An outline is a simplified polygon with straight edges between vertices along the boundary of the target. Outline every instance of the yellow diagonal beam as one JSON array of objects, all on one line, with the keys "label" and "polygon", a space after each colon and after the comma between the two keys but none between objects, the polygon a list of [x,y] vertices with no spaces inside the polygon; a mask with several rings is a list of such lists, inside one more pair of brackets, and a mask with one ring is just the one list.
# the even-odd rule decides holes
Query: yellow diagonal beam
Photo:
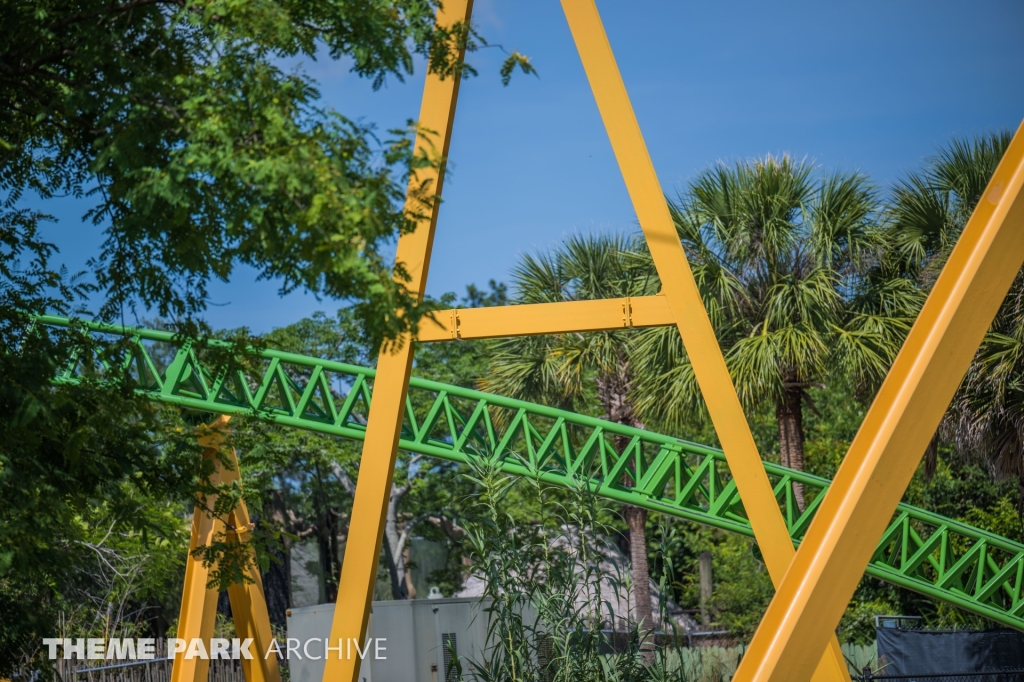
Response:
[{"label": "yellow diagonal beam", "polygon": [[[325,662],[324,682],[356,682],[359,671],[359,658],[348,656],[350,639],[363,648],[384,529],[384,521],[390,494],[413,355],[413,340],[406,335],[399,346],[383,349],[379,358],[358,477],[330,638],[332,648],[340,640],[346,644],[341,650],[330,654]],[[443,79],[428,72],[419,119],[420,127],[434,135],[417,137],[418,151],[429,155],[447,157],[460,79],[453,77]],[[395,260],[403,265],[410,278],[405,286],[422,298],[424,292],[436,222],[440,203],[434,200],[430,214],[419,221],[415,230],[400,237]],[[407,210],[419,215],[422,207],[415,196],[424,184],[440,198],[444,177],[443,167],[419,173],[410,180]],[[473,0],[446,0],[437,13],[437,25],[469,24]]]},{"label": "yellow diagonal beam", "polygon": [[423,320],[417,339],[424,342],[494,338],[501,337],[579,332],[607,331],[621,329],[674,325],[675,321],[666,296],[650,296],[607,299],[445,310],[435,313],[433,319]]},{"label": "yellow diagonal beam", "polygon": [[[247,583],[229,585],[228,594],[237,638],[243,642],[248,639],[253,640],[249,650],[254,655],[252,659],[240,658],[246,682],[281,682],[278,661],[276,655],[266,656],[272,645],[273,635],[259,565],[251,560],[246,567]],[[241,544],[248,544],[253,527],[244,501],[240,501],[229,517],[230,530],[225,534],[228,541],[235,540]],[[241,483],[240,469],[235,450],[231,448],[225,452],[230,469],[222,471],[220,475],[221,484]]]},{"label": "yellow diagonal beam", "polygon": [[1024,261],[1024,133],[1022,124],[993,176],[934,287],[842,463],[786,577],[772,601],[733,680],[786,682],[806,679],[814,663],[811,651],[825,642],[823,634],[838,623],[880,538],[985,334]]},{"label": "yellow diagonal beam", "polygon": [[[739,401],[722,353],[684,252],[598,12],[593,0],[562,0],[562,5],[633,205],[662,282],[662,290],[679,329],[703,396],[773,582],[778,586],[789,567],[794,551],[787,528]],[[815,680],[849,680],[849,674],[837,640],[831,630],[825,630],[818,647],[808,651],[808,656],[820,662]]]}]

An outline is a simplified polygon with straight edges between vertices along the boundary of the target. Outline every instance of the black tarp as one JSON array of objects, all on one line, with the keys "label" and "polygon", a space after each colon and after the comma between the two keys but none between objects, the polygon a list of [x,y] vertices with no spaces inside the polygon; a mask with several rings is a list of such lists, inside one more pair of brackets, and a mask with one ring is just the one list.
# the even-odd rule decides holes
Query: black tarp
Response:
[{"label": "black tarp", "polygon": [[891,628],[876,628],[878,658],[881,675],[903,675],[965,673],[999,669],[1024,669],[1024,633],[1012,630],[964,631],[932,631]]}]

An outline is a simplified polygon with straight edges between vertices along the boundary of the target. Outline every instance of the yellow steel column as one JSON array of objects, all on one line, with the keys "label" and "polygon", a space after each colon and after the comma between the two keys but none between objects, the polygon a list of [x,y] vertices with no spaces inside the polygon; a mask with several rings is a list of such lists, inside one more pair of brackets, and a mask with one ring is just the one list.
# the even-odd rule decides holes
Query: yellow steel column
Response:
[{"label": "yellow steel column", "polygon": [[[778,586],[795,554],[787,528],[737,396],[722,353],[682,247],[599,15],[593,0],[562,0],[562,5],[640,224],[650,249],[663,286],[662,293],[667,298],[714,425],[772,580]],[[849,672],[834,635],[808,655],[821,662],[814,680],[849,680]]]},{"label": "yellow steel column", "polygon": [[786,577],[772,601],[734,680],[794,681],[808,678],[813,661],[812,651],[823,643],[823,634],[836,625],[944,413],[1024,259],[1024,128],[1022,124],[991,180],[934,287],[842,463]]},{"label": "yellow steel column", "polygon": [[[224,528],[223,522],[207,513],[205,509],[213,506],[214,500],[198,500],[194,510],[183,592],[177,628],[177,638],[187,640],[202,639],[208,651],[214,627],[218,594],[216,590],[206,588],[211,567],[203,565],[202,559],[193,556],[192,552],[198,547],[210,544]],[[170,678],[171,682],[207,682],[209,661],[198,657],[186,659],[184,651],[175,655]],[[209,432],[200,437],[198,443],[203,448],[202,459],[214,461],[214,471],[208,481],[214,485],[219,484],[222,470],[217,461],[217,452],[222,448],[223,438],[222,430],[229,418],[223,415],[211,425]]]},{"label": "yellow steel column", "polygon": [[[345,646],[325,660],[324,681],[356,682],[360,661],[354,654],[350,659],[350,640],[363,647],[380,552],[386,511],[391,487],[413,355],[413,339],[406,336],[400,347],[382,351],[378,363],[347,542],[330,638],[333,647],[341,640]],[[420,126],[436,134],[430,138],[419,137],[417,147],[424,152],[447,156],[460,79],[427,74],[419,120]],[[400,237],[396,257],[397,262],[403,263],[411,279],[406,286],[422,297],[425,287],[433,238],[440,202],[435,201],[430,215],[421,221],[414,231]],[[437,24],[444,25],[469,22],[473,0],[447,0],[438,11]],[[438,173],[420,173],[410,181],[409,210],[419,210],[418,201],[411,196],[426,181],[432,181],[435,195],[440,198],[444,175],[443,166]]]}]

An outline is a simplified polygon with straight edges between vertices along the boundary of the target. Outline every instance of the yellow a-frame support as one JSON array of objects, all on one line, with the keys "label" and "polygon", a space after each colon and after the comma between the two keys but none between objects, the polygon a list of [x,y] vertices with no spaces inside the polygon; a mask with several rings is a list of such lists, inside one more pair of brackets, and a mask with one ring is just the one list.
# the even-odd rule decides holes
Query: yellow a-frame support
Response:
[{"label": "yellow a-frame support", "polygon": [[[225,520],[211,514],[216,504],[216,495],[197,500],[193,516],[189,553],[187,560],[185,581],[176,637],[187,641],[203,640],[205,652],[209,653],[215,621],[218,592],[207,587],[212,566],[204,566],[201,558],[192,556],[192,551],[201,546],[207,545],[226,532],[226,539],[244,543],[251,533],[252,525],[244,502],[240,502]],[[251,638],[251,659],[240,657],[246,682],[280,682],[277,656],[265,656],[271,645],[272,633],[259,570],[255,565],[250,564],[247,584],[230,586],[228,593],[235,626],[235,636],[242,642]],[[230,417],[222,416],[209,425],[199,440],[204,460],[212,462],[213,472],[208,480],[212,486],[240,482],[240,471],[234,450],[225,448],[224,437]],[[209,660],[195,655],[187,658],[188,650],[175,654],[170,682],[208,682]]]},{"label": "yellow a-frame support", "polygon": [[[662,282],[662,294],[652,297],[538,305],[438,314],[439,324],[420,333],[419,341],[572,332],[635,326],[676,325],[680,332],[773,581],[781,582],[795,551],[726,366],[723,356],[685,256],[596,7],[593,0],[562,0],[562,5],[634,207]],[[333,624],[330,642],[365,641],[370,603],[382,541],[384,520],[393,473],[414,349],[413,339],[405,338],[397,350],[382,353],[378,366]],[[421,148],[447,154],[458,93],[458,82],[427,75],[419,124],[440,134],[432,144],[421,138]],[[412,234],[400,238],[397,257],[412,277],[408,287],[423,295],[437,215],[437,205]],[[817,681],[850,679],[836,638],[819,647]],[[356,682],[360,661],[339,654],[325,661],[324,681]],[[472,0],[448,0],[438,15],[438,24],[469,23]],[[444,169],[430,179],[440,196]],[[415,178],[416,189],[423,180],[423,176]]]},{"label": "yellow a-frame support", "polygon": [[[738,671],[736,680],[850,680],[834,631],[884,527],[1024,257],[1024,132],[1019,131],[934,289],[807,534],[799,553],[795,552],[684,253],[593,0],[562,0],[562,5],[637,216],[664,287],[658,296],[490,309],[449,311],[420,331],[419,342],[667,325],[677,325],[773,582],[779,589]],[[330,642],[364,642],[414,350],[414,339],[406,338],[380,355]],[[460,82],[427,74],[419,123],[434,136],[417,139],[418,150],[447,157]],[[216,595],[205,589],[208,571],[190,557],[178,637],[210,637]],[[423,296],[439,205],[435,202],[431,214],[399,241],[397,256],[411,278],[406,285]],[[270,628],[257,573],[253,584],[236,589],[231,600],[239,635],[259,637],[261,656],[267,649]],[[356,682],[360,661],[343,655],[350,647],[332,647],[335,655],[325,660],[324,682]],[[469,24],[473,0],[448,0],[438,14],[439,25]],[[172,682],[205,682],[206,666],[178,658]],[[246,668],[248,682],[278,682],[276,659]],[[199,515],[193,522],[193,548],[216,534],[216,521]],[[414,178],[417,191],[426,181],[440,197],[445,172],[443,167]],[[237,512],[235,528],[248,528],[244,508]]]}]

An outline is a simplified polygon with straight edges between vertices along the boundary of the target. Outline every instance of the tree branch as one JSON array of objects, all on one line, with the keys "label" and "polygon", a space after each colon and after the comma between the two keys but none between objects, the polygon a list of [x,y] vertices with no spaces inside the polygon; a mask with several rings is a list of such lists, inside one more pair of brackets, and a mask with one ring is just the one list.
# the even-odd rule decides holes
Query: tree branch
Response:
[{"label": "tree branch", "polygon": [[355,485],[347,473],[338,462],[332,461],[331,464],[331,472],[338,480],[347,494],[354,496],[355,492]]}]

